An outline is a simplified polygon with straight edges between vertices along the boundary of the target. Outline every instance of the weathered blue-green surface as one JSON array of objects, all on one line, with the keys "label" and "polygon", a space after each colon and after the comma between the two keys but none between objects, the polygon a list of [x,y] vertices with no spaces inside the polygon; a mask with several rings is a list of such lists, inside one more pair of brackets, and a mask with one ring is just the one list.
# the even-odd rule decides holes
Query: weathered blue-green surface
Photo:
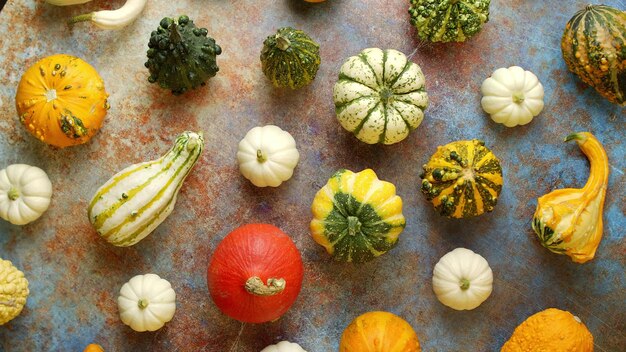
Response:
[{"label": "weathered blue-green surface", "polygon": [[[101,343],[107,351],[258,351],[266,345],[284,339],[295,340],[310,352],[336,351],[342,330],[356,316],[368,310],[387,310],[403,316],[415,328],[425,351],[496,351],[527,316],[552,306],[578,314],[593,333],[597,351],[626,351],[626,247],[625,110],[609,103],[567,71],[560,52],[560,37],[567,20],[588,2],[579,0],[492,0],[491,20],[480,34],[466,43],[430,45],[417,41],[408,21],[407,0],[369,1],[330,0],[321,4],[306,4],[298,0],[260,1],[150,0],[141,19],[121,32],[106,32],[81,23],[70,33],[62,22],[70,16],[95,9],[120,7],[124,0],[102,1],[60,9],[33,0],[10,0],[0,16],[0,168],[18,162],[39,166],[48,172],[55,189],[51,208],[35,223],[18,228],[0,220],[0,256],[23,270],[30,281],[31,294],[23,314],[0,329],[0,351],[81,351],[89,342]],[[290,234],[302,252],[305,264],[305,284],[297,302],[283,318],[273,323],[245,326],[222,315],[208,296],[205,274],[209,256],[220,240],[235,227],[248,222],[269,222]],[[403,51],[424,69],[431,103],[423,123],[405,142],[391,146],[367,146],[342,129],[335,119],[331,90],[342,61],[368,47],[394,48]],[[164,154],[179,131],[204,130],[207,142],[206,150],[182,190],[175,211],[153,234],[132,248],[115,248],[96,236],[86,216],[87,202],[98,187],[123,167]],[[395,183],[405,202],[406,228],[396,248],[373,262],[357,266],[334,262],[308,235],[309,207],[315,193],[339,167],[356,171],[371,166],[381,178]],[[112,105],[103,128],[89,144],[57,151],[35,140],[19,125],[14,105],[15,88],[24,69],[42,57],[58,53],[76,54],[95,66],[104,78]],[[595,260],[580,266],[541,247],[530,227],[537,197],[556,188],[582,187],[588,175],[588,163],[575,144],[560,142],[570,131],[592,131],[604,144],[612,166],[605,210],[604,237]],[[496,211],[472,220],[451,220],[439,217],[419,192],[419,172],[438,144],[479,137],[501,158],[506,182]],[[205,26],[224,51],[217,60],[221,70],[206,87],[177,98],[147,82],[148,72],[143,66],[149,35],[162,17],[188,13],[199,26]],[[239,174],[235,155],[238,141],[254,126],[273,123],[292,133],[299,145],[301,161],[292,180],[275,189],[257,189]],[[546,88],[546,110],[530,124],[510,129],[492,122],[480,109],[480,83],[497,68],[518,65],[535,72]],[[487,258],[495,274],[494,293],[485,303],[472,312],[456,312],[438,303],[431,289],[432,268],[441,256],[460,245],[471,249]],[[321,44],[322,65],[313,84],[299,91],[275,90],[262,74],[259,57],[264,37],[287,25],[303,29]],[[170,281],[177,293],[178,307],[173,321],[156,333],[136,333],[119,321],[116,300],[119,288],[133,275],[154,272]],[[626,9],[625,0],[604,0],[605,4]]]}]

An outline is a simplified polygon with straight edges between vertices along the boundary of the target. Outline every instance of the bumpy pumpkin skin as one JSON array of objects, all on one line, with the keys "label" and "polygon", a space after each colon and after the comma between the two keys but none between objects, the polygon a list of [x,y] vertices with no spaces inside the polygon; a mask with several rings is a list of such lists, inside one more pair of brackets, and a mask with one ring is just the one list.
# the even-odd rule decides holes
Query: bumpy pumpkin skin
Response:
[{"label": "bumpy pumpkin skin", "polygon": [[12,320],[20,314],[26,302],[28,295],[29,295],[28,282],[23,273],[14,266],[10,261],[0,258],[0,326]]},{"label": "bumpy pumpkin skin", "polygon": [[79,58],[63,54],[59,54],[44,58],[33,65],[24,73],[18,86],[16,97],[16,106],[20,121],[33,136],[45,143],[61,148],[85,143],[98,131],[110,106],[107,101],[108,95],[105,89],[103,80],[92,66]]},{"label": "bumpy pumpkin skin", "polygon": [[289,27],[285,27],[278,30],[276,34],[268,37],[264,42],[263,48],[260,56],[263,72],[275,87],[297,89],[305,86],[312,82],[315,77],[319,67],[321,60],[319,53],[319,44],[317,43],[303,31]]},{"label": "bumpy pumpkin skin", "polygon": [[419,37],[423,40],[427,40],[433,42],[463,42],[475,35],[481,30],[484,23],[488,22],[489,18],[489,12],[490,0],[410,0],[410,6],[409,10],[411,24],[415,26]]},{"label": "bumpy pumpkin skin", "polygon": [[563,57],[570,71],[574,73],[586,83],[595,88],[597,92],[611,102],[624,106],[626,105],[626,12],[604,5],[588,5],[584,9],[575,14],[567,24],[562,38],[561,46]]},{"label": "bumpy pumpkin skin", "polygon": [[593,336],[579,318],[573,315],[569,312],[553,308],[549,308],[531,316],[516,328],[512,336],[502,347],[501,352],[591,352],[594,350],[593,341]]},{"label": "bumpy pumpkin skin", "polygon": [[493,210],[496,204],[503,185],[502,170],[499,160],[483,142],[484,141],[476,140],[458,141],[437,148],[437,152],[433,155],[428,163],[423,166],[424,172],[419,176],[422,178],[421,191],[434,206],[441,215],[453,218],[466,218],[480,215]]},{"label": "bumpy pumpkin skin", "polygon": [[367,169],[358,173],[354,173],[348,170],[339,170],[331,177],[326,185],[316,194],[311,208],[314,218],[311,222],[310,227],[313,238],[317,243],[321,245],[338,261],[360,263],[369,261],[387,252],[395,246],[399,236],[406,224],[402,211],[402,199],[396,195],[395,186],[391,183],[379,180],[373,170]]},{"label": "bumpy pumpkin skin", "polygon": [[376,311],[366,313],[354,319],[348,327],[343,332],[339,347],[339,352],[419,352],[421,349],[417,335],[409,323],[403,319],[391,313]]}]

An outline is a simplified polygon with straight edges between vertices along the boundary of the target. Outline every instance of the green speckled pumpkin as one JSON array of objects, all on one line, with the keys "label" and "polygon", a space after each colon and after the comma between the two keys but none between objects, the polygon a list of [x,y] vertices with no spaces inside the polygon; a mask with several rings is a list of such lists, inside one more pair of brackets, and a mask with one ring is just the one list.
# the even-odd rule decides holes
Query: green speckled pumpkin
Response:
[{"label": "green speckled pumpkin", "polygon": [[312,210],[314,218],[311,222],[310,227],[314,241],[321,245],[338,261],[362,263],[369,261],[387,252],[395,246],[399,236],[405,226],[405,219],[402,213],[402,199],[396,195],[395,185],[378,179],[374,171],[369,168],[358,173],[354,173],[348,170],[339,170],[332,176],[328,182],[316,195],[312,204]]},{"label": "green speckled pumpkin", "polygon": [[586,83],[595,88],[600,94],[613,103],[626,105],[626,12],[604,5],[588,5],[584,9],[575,14],[567,24],[562,38],[561,45],[563,57],[570,71],[574,73]]},{"label": "green speckled pumpkin", "polygon": [[421,191],[434,206],[441,215],[454,218],[466,218],[476,216],[492,211],[495,206],[503,184],[502,171],[500,163],[496,156],[479,140],[469,140],[467,141],[457,141],[438,147],[437,151],[431,158],[427,164],[423,165],[424,171],[420,176],[422,178]]},{"label": "green speckled pumpkin", "polygon": [[409,13],[411,17],[411,24],[416,27],[418,34],[421,39],[433,42],[462,42],[478,33],[482,28],[483,24],[489,20],[489,12],[490,0],[410,0],[410,4]]},{"label": "green speckled pumpkin", "polygon": [[319,45],[304,32],[290,27],[286,27],[278,30],[276,34],[270,36],[265,40],[261,55],[262,71],[275,87],[297,89],[309,84],[315,77],[321,61],[319,53]]}]

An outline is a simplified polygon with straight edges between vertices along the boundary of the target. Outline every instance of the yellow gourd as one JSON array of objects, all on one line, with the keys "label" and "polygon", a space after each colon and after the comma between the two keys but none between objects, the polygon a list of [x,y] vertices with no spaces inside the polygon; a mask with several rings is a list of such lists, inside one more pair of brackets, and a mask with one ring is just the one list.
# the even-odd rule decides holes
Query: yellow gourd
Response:
[{"label": "yellow gourd", "polygon": [[339,347],[339,352],[417,352],[421,351],[418,338],[410,324],[403,319],[391,313],[385,312],[375,311],[366,313],[354,319],[348,327],[344,330]]},{"label": "yellow gourd", "polygon": [[25,304],[29,294],[28,283],[23,273],[19,270],[8,260],[2,260],[0,257],[0,326],[12,320],[20,314]]},{"label": "yellow gourd", "polygon": [[573,315],[569,312],[553,308],[549,308],[531,316],[516,328],[512,336],[502,347],[501,352],[593,352],[593,337],[589,331],[579,318]]},{"label": "yellow gourd", "polygon": [[28,68],[22,77],[17,90],[16,99],[16,106],[20,121],[33,136],[46,143],[58,147],[64,147],[86,143],[100,128],[109,106],[103,80],[92,66],[79,58],[68,55],[59,54],[44,58]]},{"label": "yellow gourd", "polygon": [[604,149],[598,140],[590,132],[580,132],[568,136],[565,141],[576,140],[580,148],[590,161],[590,176],[585,186],[581,189],[558,189],[539,198],[532,225],[540,240],[542,245],[555,253],[569,255],[574,262],[583,263],[593,259],[602,237],[603,229],[602,217],[605,198],[608,183],[609,167],[608,159]]},{"label": "yellow gourd", "polygon": [[104,350],[100,345],[96,344],[89,344],[84,350],[83,352],[104,352]]}]

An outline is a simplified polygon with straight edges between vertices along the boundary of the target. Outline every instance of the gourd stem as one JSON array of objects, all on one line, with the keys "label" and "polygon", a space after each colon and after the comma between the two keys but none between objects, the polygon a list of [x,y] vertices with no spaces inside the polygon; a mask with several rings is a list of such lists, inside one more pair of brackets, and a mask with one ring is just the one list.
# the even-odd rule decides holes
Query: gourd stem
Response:
[{"label": "gourd stem", "polygon": [[170,34],[170,38],[169,38],[172,43],[178,43],[182,41],[182,36],[178,28],[178,26],[176,22],[173,22],[171,25],[170,30],[171,30]]},{"label": "gourd stem", "polygon": [[262,150],[258,149],[256,153],[257,159],[257,160],[259,163],[263,163],[263,162],[267,161],[267,159],[265,155],[263,154]]},{"label": "gourd stem", "polygon": [[89,14],[84,14],[72,17],[67,23],[71,26],[77,23],[82,22],[91,21],[93,17],[93,13],[87,13]]},{"label": "gourd stem", "polygon": [[258,276],[253,276],[248,279],[245,284],[245,288],[247,292],[259,296],[272,296],[281,293],[285,289],[286,285],[286,281],[282,278],[277,279],[275,278],[269,278],[267,281],[267,286]]},{"label": "gourd stem", "polygon": [[462,290],[466,290],[469,289],[470,285],[470,281],[464,278],[460,280],[460,287]]},{"label": "gourd stem", "polygon": [[194,137],[190,137],[187,144],[187,150],[190,151],[194,150],[197,147],[198,143],[198,138]]},{"label": "gourd stem", "polygon": [[275,38],[276,38],[276,45],[280,50],[284,50],[283,51],[288,49],[291,43],[288,39],[278,34],[277,34]]},{"label": "gourd stem", "polygon": [[361,230],[361,224],[358,218],[353,216],[348,216],[347,221],[348,219],[348,234],[351,236],[356,236]]},{"label": "gourd stem", "polygon": [[593,10],[594,5],[593,4],[590,4],[586,5],[585,9],[586,11],[590,11]]},{"label": "gourd stem", "polygon": [[138,307],[141,309],[145,309],[148,305],[148,300],[143,298],[140,298],[138,302]]},{"label": "gourd stem", "polygon": [[19,198],[20,195],[17,189],[13,188],[11,188],[8,193],[8,195],[9,199],[13,201]]},{"label": "gourd stem", "polygon": [[512,95],[512,99],[514,103],[518,104],[522,103],[525,99],[525,98],[522,92],[517,92]]}]

